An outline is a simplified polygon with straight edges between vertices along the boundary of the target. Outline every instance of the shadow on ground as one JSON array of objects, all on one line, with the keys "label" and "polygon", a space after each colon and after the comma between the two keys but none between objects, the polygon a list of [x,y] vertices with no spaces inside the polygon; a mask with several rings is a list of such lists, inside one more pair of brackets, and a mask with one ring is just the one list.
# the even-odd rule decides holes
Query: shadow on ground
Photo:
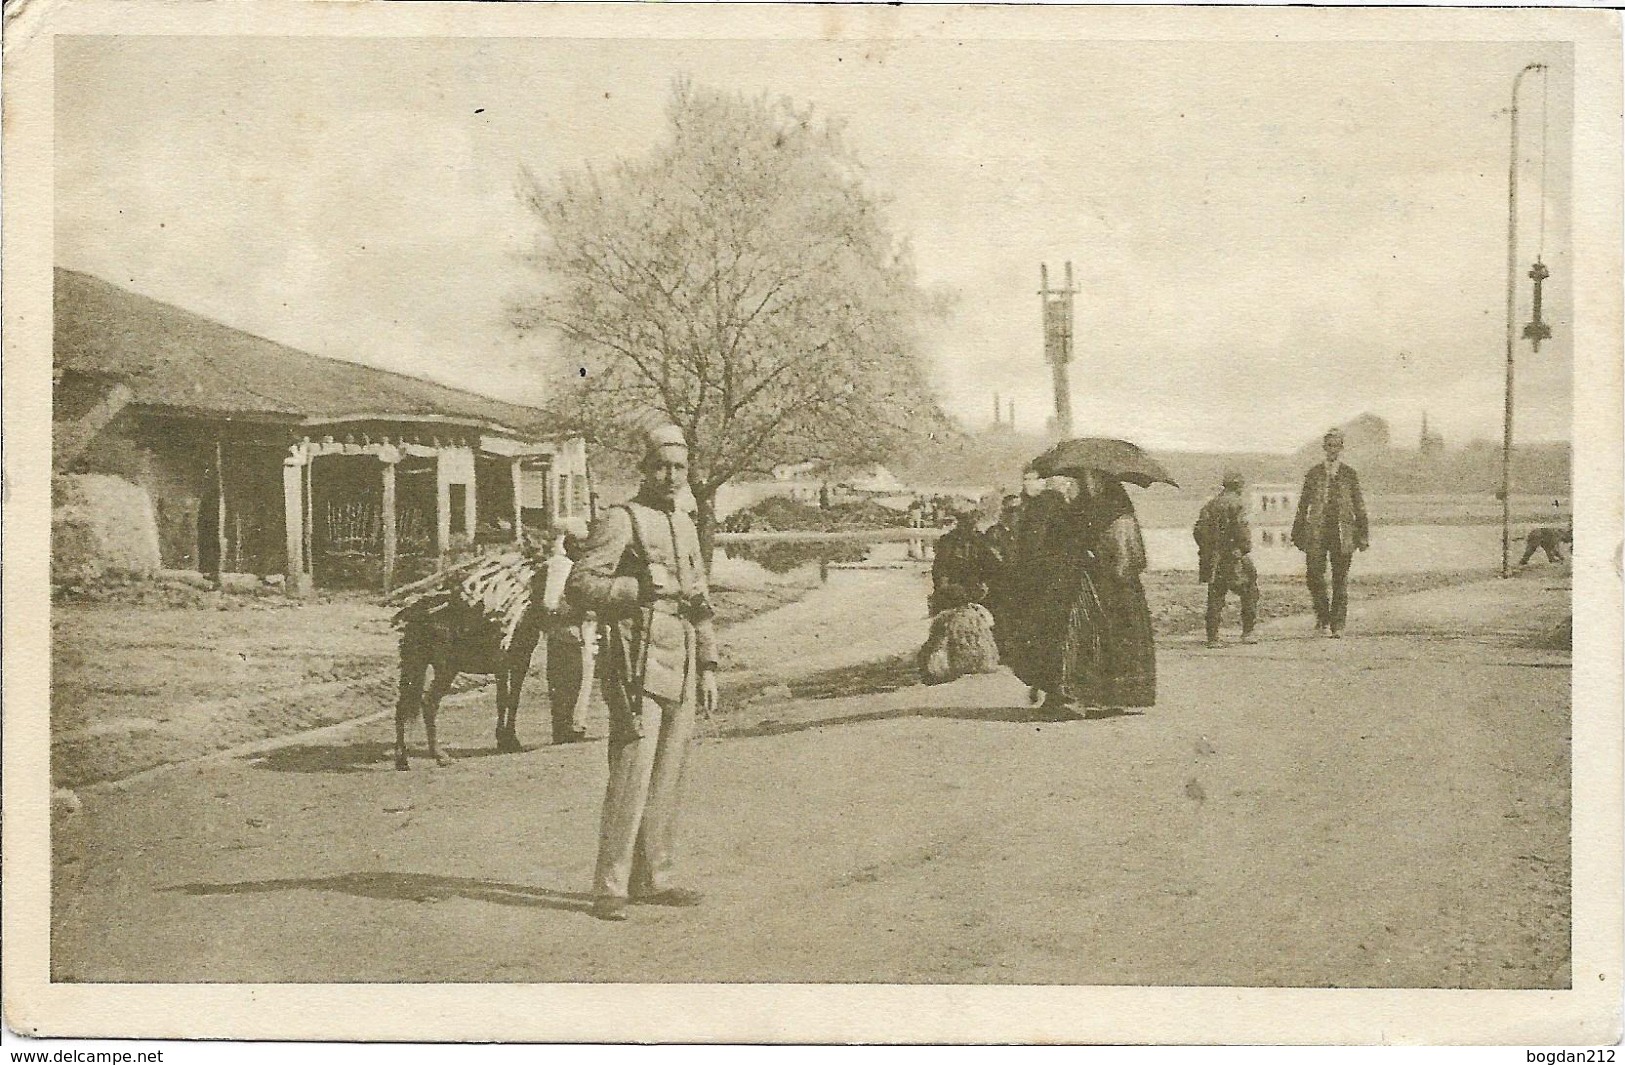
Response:
[{"label": "shadow on ground", "polygon": [[590,911],[592,898],[589,894],[470,878],[399,872],[359,872],[321,878],[291,878],[211,884],[199,883],[179,885],[164,890],[198,896],[254,894],[287,891],[325,891],[372,899],[420,902],[437,902],[456,897],[499,904],[581,912]]},{"label": "shadow on ground", "polygon": [[[356,743],[310,744],[280,748],[262,755],[251,756],[255,768],[279,772],[302,773],[348,773],[393,770],[393,742],[360,742]],[[493,746],[475,748],[447,746],[444,750],[456,760],[485,758],[503,754]],[[425,748],[418,744],[408,746],[413,765],[432,765]],[[521,753],[539,749],[527,744]]]},{"label": "shadow on ground", "polygon": [[1071,725],[1110,718],[1143,716],[1143,710],[1091,708],[1085,717],[1059,719],[1047,715],[1039,708],[1022,706],[966,707],[922,706],[897,708],[863,713],[785,721],[767,719],[752,725],[724,729],[717,734],[719,738],[755,738],[781,735],[820,728],[860,724],[911,717],[968,721]]},{"label": "shadow on ground", "polygon": [[918,668],[915,654],[903,654],[857,666],[829,670],[807,676],[788,685],[794,697],[806,699],[827,699],[893,692],[919,683]]}]

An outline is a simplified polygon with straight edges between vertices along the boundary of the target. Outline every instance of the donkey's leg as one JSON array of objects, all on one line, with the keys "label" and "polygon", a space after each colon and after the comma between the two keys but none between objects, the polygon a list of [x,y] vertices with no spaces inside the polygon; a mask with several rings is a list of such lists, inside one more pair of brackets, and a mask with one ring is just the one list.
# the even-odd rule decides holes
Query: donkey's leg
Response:
[{"label": "donkey's leg", "polygon": [[402,640],[396,715],[396,731],[395,764],[397,770],[407,770],[409,766],[406,736],[407,726],[420,712],[423,696],[424,683],[429,661],[416,641],[407,638]]},{"label": "donkey's leg", "polygon": [[423,701],[422,710],[430,756],[441,766],[451,764],[452,758],[440,749],[437,741],[436,718],[441,701],[450,688],[458,672],[446,659],[434,662],[434,673]]},{"label": "donkey's leg", "polygon": [[513,751],[518,752],[524,749],[517,735],[517,716],[523,687],[530,660],[529,654],[514,656],[506,663],[508,675],[507,688],[507,735]]},{"label": "donkey's leg", "polygon": [[511,750],[513,746],[512,733],[512,721],[509,711],[510,689],[511,684],[505,662],[497,670],[495,675],[496,685],[496,746],[499,753]]}]

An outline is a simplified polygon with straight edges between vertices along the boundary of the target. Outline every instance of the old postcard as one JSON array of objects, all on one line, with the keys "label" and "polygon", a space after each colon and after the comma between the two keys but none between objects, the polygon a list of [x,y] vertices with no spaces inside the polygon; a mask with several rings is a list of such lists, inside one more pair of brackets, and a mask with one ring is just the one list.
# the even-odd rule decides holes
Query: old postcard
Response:
[{"label": "old postcard", "polygon": [[1621,185],[1619,16],[1599,11],[868,6],[34,3],[8,8],[5,51],[5,1023],[25,1036],[351,1040],[1600,1044],[1621,1038]]}]

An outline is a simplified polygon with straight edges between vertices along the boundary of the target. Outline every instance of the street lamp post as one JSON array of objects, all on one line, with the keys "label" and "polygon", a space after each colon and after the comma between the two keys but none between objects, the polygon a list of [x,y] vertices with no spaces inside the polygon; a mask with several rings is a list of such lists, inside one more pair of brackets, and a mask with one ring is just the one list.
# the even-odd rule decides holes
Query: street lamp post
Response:
[{"label": "street lamp post", "polygon": [[1517,215],[1519,124],[1518,117],[1518,93],[1523,77],[1532,71],[1545,69],[1545,63],[1528,63],[1515,77],[1512,92],[1510,113],[1511,119],[1509,177],[1509,206],[1506,305],[1506,349],[1504,427],[1502,474],[1502,578],[1510,577],[1510,528],[1511,460],[1513,432],[1515,316],[1515,291],[1517,271]]}]

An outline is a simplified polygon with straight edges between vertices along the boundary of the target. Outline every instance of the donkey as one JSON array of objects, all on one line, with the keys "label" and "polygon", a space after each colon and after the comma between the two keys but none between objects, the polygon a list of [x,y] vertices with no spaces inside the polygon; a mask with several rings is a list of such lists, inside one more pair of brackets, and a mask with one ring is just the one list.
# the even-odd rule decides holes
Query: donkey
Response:
[{"label": "donkey", "polygon": [[400,640],[399,692],[396,713],[395,769],[409,770],[406,737],[407,724],[421,712],[430,755],[442,767],[453,759],[437,745],[436,716],[440,703],[459,674],[495,675],[497,690],[496,744],[498,752],[511,753],[523,750],[515,729],[522,686],[543,631],[546,612],[542,606],[544,573],[539,570],[533,579],[530,599],[506,649],[500,622],[461,605],[407,619]]}]

